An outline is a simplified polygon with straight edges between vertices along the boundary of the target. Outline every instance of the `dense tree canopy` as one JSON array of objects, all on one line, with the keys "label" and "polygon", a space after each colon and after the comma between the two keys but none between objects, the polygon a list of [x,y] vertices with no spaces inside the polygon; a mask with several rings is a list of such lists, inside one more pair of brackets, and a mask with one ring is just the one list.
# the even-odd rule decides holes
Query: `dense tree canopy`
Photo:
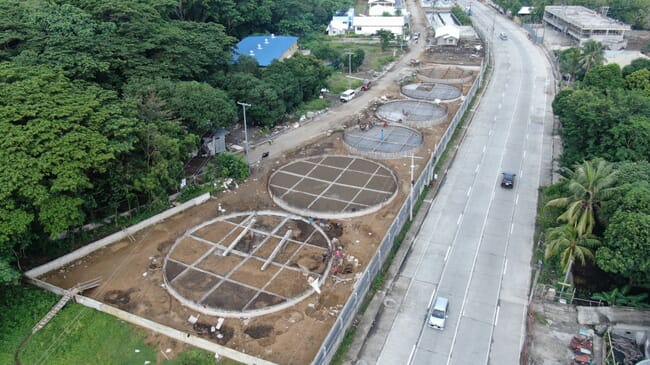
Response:
[{"label": "dense tree canopy", "polygon": [[317,97],[331,71],[317,57],[297,55],[262,70],[252,58],[244,57],[233,63],[231,52],[238,39],[256,33],[268,34],[282,32],[297,35],[323,30],[335,10],[348,8],[353,2],[346,0],[294,0],[288,1],[250,0],[7,0],[0,3],[0,127],[5,135],[1,143],[0,192],[0,285],[16,278],[16,260],[31,252],[41,255],[54,254],[49,248],[57,246],[62,232],[73,238],[81,225],[106,219],[135,206],[168,204],[168,195],[178,190],[184,166],[200,146],[200,138],[220,127],[230,127],[242,119],[242,109],[236,101],[252,104],[247,111],[248,123],[271,127],[280,122],[301,104]]},{"label": "dense tree canopy", "polygon": [[80,196],[86,191],[93,188],[92,174],[105,172],[107,164],[119,154],[132,148],[134,140],[129,134],[138,122],[130,116],[129,105],[120,101],[115,93],[83,82],[72,82],[64,76],[62,70],[44,66],[32,67],[20,66],[10,63],[0,63],[0,74],[0,128],[3,132],[0,149],[2,163],[0,169],[0,245],[13,245],[15,238],[26,234],[31,228],[43,231],[53,238],[71,227],[76,227],[84,223],[83,200]]}]

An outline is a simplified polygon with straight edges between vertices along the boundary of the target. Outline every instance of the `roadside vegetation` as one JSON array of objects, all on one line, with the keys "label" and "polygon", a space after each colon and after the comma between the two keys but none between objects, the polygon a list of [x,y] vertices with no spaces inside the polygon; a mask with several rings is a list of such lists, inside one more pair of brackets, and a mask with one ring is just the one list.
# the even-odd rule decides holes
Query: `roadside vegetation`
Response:
[{"label": "roadside vegetation", "polygon": [[541,189],[538,219],[538,241],[541,245],[536,253],[538,259],[543,260],[544,268],[539,281],[552,286],[576,288],[578,297],[622,305],[647,306],[647,294],[650,287],[650,171],[650,61],[639,59],[622,69],[616,64],[603,65],[603,48],[601,44],[589,41],[580,48],[573,48],[561,51],[558,57],[566,85],[553,100],[553,112],[560,117],[563,153],[560,161],[562,180],[558,183]]}]

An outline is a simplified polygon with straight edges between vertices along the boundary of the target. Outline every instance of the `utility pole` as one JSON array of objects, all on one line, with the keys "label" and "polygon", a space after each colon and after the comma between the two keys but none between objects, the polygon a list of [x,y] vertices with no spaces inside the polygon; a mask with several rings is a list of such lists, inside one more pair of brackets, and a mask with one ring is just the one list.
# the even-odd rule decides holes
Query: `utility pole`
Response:
[{"label": "utility pole", "polygon": [[353,53],[354,52],[349,51],[345,53],[349,56],[349,77],[348,75],[349,83],[349,87],[347,88],[351,89],[351,57]]},{"label": "utility pole", "polygon": [[247,134],[247,130],[246,111],[246,107],[250,107],[252,105],[247,103],[241,102],[237,102],[237,104],[242,106],[243,108],[244,129],[245,137],[245,154],[246,162],[248,166],[249,172],[250,173],[249,152],[249,146]]}]

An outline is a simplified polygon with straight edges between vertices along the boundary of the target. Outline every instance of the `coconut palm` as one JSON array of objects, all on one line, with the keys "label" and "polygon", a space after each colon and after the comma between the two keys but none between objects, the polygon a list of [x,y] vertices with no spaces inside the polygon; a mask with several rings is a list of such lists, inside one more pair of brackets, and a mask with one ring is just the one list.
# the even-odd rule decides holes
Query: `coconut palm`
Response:
[{"label": "coconut palm", "polygon": [[583,44],[581,52],[579,59],[580,64],[583,69],[585,74],[594,66],[602,65],[605,62],[604,51],[608,48],[601,43],[594,40],[589,40]]},{"label": "coconut palm", "polygon": [[554,199],[548,202],[546,206],[566,207],[566,211],[558,217],[558,221],[563,221],[575,227],[579,235],[588,235],[592,233],[595,226],[597,210],[600,208],[601,200],[606,198],[614,192],[616,180],[616,173],[612,164],[602,159],[594,159],[575,166],[574,171],[565,167],[562,171],[564,178],[569,179],[568,188],[570,195],[565,197]]},{"label": "coconut palm", "polygon": [[561,226],[548,229],[546,232],[546,241],[545,258],[548,258],[559,255],[561,268],[568,275],[572,265],[576,259],[583,265],[586,263],[586,259],[593,259],[593,253],[591,249],[600,245],[600,241],[591,235],[581,235],[575,227],[571,225],[566,224]]}]

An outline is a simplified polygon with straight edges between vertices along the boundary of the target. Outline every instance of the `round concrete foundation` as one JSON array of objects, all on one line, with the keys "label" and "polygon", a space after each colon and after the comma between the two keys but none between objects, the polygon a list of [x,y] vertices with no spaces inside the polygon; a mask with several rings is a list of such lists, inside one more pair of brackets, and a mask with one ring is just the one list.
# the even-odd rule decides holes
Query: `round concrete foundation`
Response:
[{"label": "round concrete foundation", "polygon": [[423,138],[421,133],[415,130],[402,125],[394,124],[379,124],[369,128],[367,125],[365,129],[357,127],[346,130],[343,139],[346,147],[352,152],[364,156],[376,159],[393,159],[406,157],[415,152],[420,148]]},{"label": "round concrete foundation", "polygon": [[164,259],[163,276],[167,290],[184,305],[206,315],[226,317],[252,317],[276,312],[292,306],[311,295],[327,278],[332,264],[327,253],[332,252],[331,241],[320,227],[310,220],[276,211],[237,213],[219,217],[196,226],[177,239]]},{"label": "round concrete foundation", "polygon": [[397,178],[390,169],[373,161],[360,157],[336,155],[323,155],[294,161],[276,170],[269,178],[268,189],[273,201],[281,207],[293,213],[301,215],[329,219],[339,219],[362,216],[376,211],[392,200],[397,194]]},{"label": "round concrete foundation", "polygon": [[402,123],[408,126],[416,128],[424,128],[433,126],[440,123],[446,119],[447,115],[447,107],[443,105],[422,101],[408,100],[399,100],[384,104],[378,107],[376,111],[377,116],[382,119],[391,122]]}]

